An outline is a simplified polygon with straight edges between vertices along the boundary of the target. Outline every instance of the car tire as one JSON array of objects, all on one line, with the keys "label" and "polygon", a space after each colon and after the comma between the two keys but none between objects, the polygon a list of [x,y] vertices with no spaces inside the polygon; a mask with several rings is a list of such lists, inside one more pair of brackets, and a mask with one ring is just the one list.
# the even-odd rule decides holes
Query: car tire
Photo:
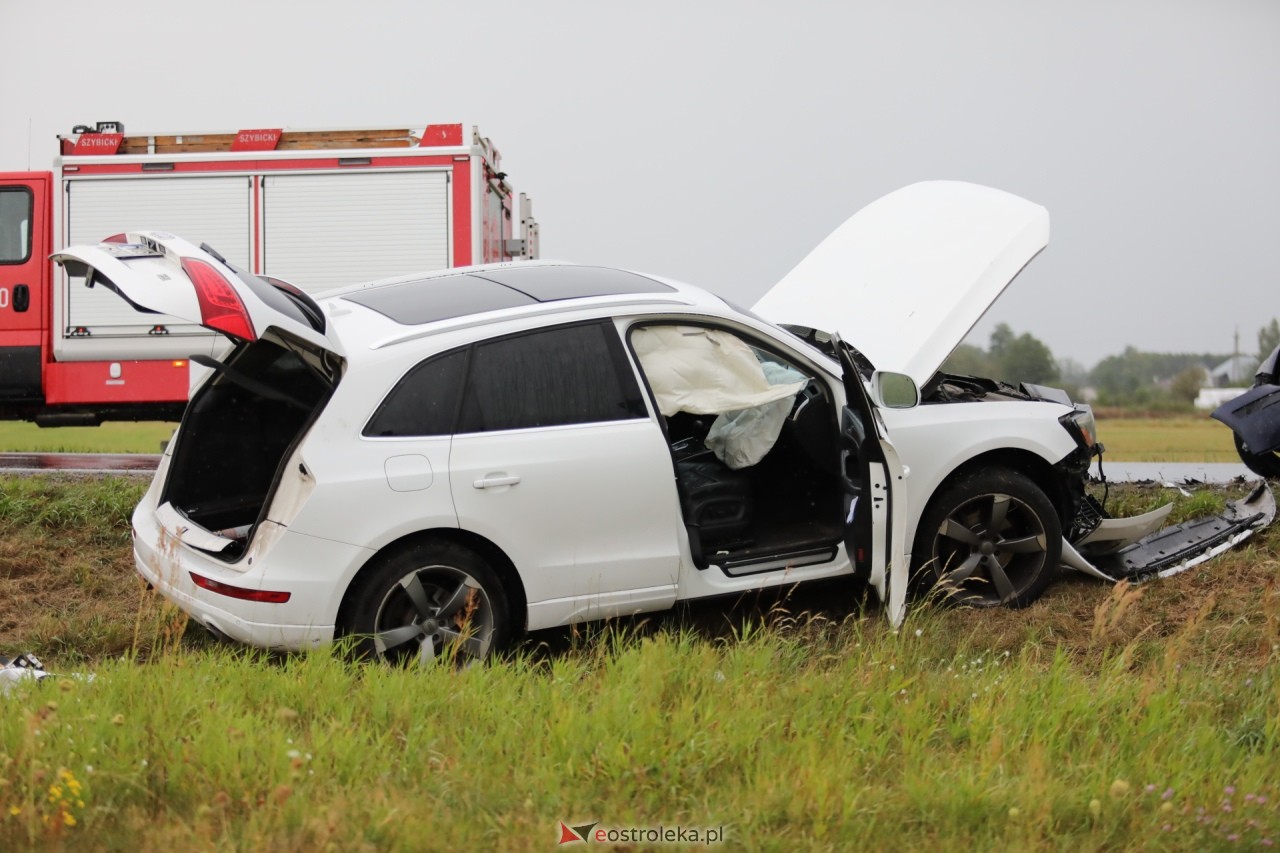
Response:
[{"label": "car tire", "polygon": [[496,573],[478,554],[456,543],[441,540],[420,542],[385,555],[360,580],[350,610],[346,633],[355,637],[358,656],[402,664],[429,663],[442,658],[460,666],[485,659],[505,644],[509,633],[510,617],[508,598]]},{"label": "car tire", "polygon": [[1273,451],[1261,453],[1253,453],[1248,446],[1238,434],[1233,432],[1233,437],[1236,449],[1241,460],[1250,471],[1266,479],[1280,479],[1280,453]]},{"label": "car tire", "polygon": [[913,549],[913,577],[918,587],[936,590],[955,603],[972,607],[1025,607],[1038,598],[1056,574],[1062,550],[1061,522],[1052,504],[1041,488],[1022,474],[1002,467],[969,472],[943,488],[934,498],[921,519]]}]

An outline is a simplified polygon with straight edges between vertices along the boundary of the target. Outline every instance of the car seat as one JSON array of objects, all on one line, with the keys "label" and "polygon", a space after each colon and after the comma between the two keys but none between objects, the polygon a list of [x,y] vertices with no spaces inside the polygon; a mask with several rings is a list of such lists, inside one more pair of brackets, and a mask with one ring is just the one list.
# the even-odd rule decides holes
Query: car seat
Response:
[{"label": "car seat", "polygon": [[745,471],[733,471],[709,452],[677,461],[676,466],[683,514],[687,525],[698,528],[702,545],[709,546],[743,537],[751,524],[752,508],[751,487],[749,478]]}]

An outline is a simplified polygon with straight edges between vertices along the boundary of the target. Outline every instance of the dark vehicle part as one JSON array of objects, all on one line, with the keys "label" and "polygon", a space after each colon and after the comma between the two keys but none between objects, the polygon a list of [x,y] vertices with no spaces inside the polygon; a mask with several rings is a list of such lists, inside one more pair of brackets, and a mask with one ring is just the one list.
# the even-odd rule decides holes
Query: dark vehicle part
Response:
[{"label": "dark vehicle part", "polygon": [[1166,528],[1148,536],[1119,551],[1112,558],[1095,560],[1095,564],[1115,576],[1138,582],[1174,574],[1193,564],[1179,565],[1186,559],[1203,555],[1206,559],[1233,545],[1237,535],[1249,531],[1260,522],[1267,523],[1274,517],[1275,509],[1274,499],[1265,484],[1259,484],[1244,500],[1231,502],[1222,514],[1199,518]]},{"label": "dark vehicle part", "polygon": [[[1064,565],[1105,580],[1126,580],[1136,583],[1173,576],[1202,563],[1238,544],[1274,520],[1276,509],[1275,499],[1266,483],[1260,483],[1244,498],[1229,502],[1223,512],[1157,530],[1170,509],[1169,505],[1140,517],[1128,519],[1104,519],[1093,534],[1064,546],[1062,560]],[[1116,547],[1116,541],[1108,538],[1108,529],[1133,528],[1145,522],[1152,530],[1129,544]]]},{"label": "dark vehicle part", "polygon": [[1233,439],[1238,455],[1247,468],[1251,471],[1266,479],[1275,479],[1280,478],[1280,455],[1275,450],[1261,453],[1253,453],[1246,442],[1242,439],[1239,433],[1233,433]]},{"label": "dark vehicle part", "polygon": [[1279,346],[1262,363],[1256,372],[1253,386],[1247,391],[1217,408],[1210,416],[1232,428],[1238,455],[1249,470],[1267,479],[1280,478],[1280,420],[1280,377],[1276,374],[1280,351]]},{"label": "dark vehicle part", "polygon": [[1274,452],[1280,448],[1280,386],[1271,382],[1272,377],[1260,374],[1267,381],[1260,381],[1246,392],[1222,405],[1210,415],[1233,429],[1237,451],[1241,459],[1250,470],[1266,478],[1280,477],[1280,460]]},{"label": "dark vehicle part", "polygon": [[[270,504],[284,461],[326,403],[338,378],[336,368],[327,375],[312,362],[322,362],[322,355],[287,339],[269,337],[237,348],[223,363],[206,358],[192,359],[215,370],[217,374],[200,388],[191,401],[177,436],[163,498],[185,517],[209,531],[255,527]],[[239,558],[253,533],[224,548],[218,556],[231,562]]]}]

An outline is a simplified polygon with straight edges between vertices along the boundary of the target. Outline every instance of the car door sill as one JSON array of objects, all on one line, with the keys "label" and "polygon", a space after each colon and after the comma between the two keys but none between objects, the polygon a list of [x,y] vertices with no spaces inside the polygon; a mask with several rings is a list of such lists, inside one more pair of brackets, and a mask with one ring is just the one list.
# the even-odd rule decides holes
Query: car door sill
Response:
[{"label": "car door sill", "polygon": [[717,555],[712,555],[709,559],[710,564],[718,567],[727,575],[735,577],[785,569],[791,569],[828,562],[836,558],[838,550],[836,545],[829,544],[821,546],[797,548],[781,552],[777,552],[735,558],[731,555],[721,558]]}]

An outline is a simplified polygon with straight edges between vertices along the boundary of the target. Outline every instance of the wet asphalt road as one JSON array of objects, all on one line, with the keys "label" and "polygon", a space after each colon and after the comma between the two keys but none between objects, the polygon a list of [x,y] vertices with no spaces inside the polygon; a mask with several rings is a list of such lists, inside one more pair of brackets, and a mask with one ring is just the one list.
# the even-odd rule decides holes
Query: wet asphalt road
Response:
[{"label": "wet asphalt road", "polygon": [[0,470],[18,473],[52,472],[75,473],[107,473],[151,476],[158,464],[160,455],[142,454],[73,454],[51,453],[0,453]]},{"label": "wet asphalt road", "polygon": [[[1227,483],[1239,478],[1260,479],[1241,463],[1207,463],[1141,462],[1104,461],[1103,467],[1107,480],[1113,482],[1127,482],[1150,481],[1179,484],[1191,481],[1206,483]],[[1096,478],[1099,474],[1098,465],[1095,460],[1091,471]]]}]

